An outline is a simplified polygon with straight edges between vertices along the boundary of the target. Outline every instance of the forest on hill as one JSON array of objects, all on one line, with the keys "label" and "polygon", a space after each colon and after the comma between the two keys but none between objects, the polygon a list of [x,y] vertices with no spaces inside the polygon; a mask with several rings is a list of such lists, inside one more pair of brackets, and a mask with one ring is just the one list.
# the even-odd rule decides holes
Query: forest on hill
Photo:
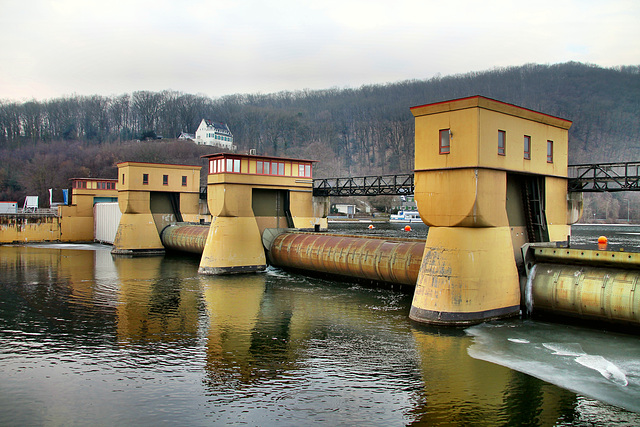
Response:
[{"label": "forest on hill", "polygon": [[[66,188],[70,177],[116,177],[118,161],[133,161],[203,164],[199,157],[219,150],[175,139],[182,132],[194,133],[202,118],[228,123],[239,152],[255,149],[260,154],[314,159],[320,161],[314,171],[314,177],[371,175],[410,172],[413,168],[414,120],[409,107],[468,96],[481,95],[574,121],[569,133],[569,164],[640,160],[640,65],[605,68],[588,64],[571,62],[552,65],[531,64],[456,75],[353,88],[337,88],[265,94],[241,94],[214,98],[171,91],[155,92],[142,91],[116,96],[72,96],[42,101],[32,100],[24,102],[0,101],[0,200],[23,200],[27,194],[45,196],[49,188]],[[608,217],[618,215],[626,196],[603,195]],[[163,135],[163,140],[143,140],[144,136]]]}]

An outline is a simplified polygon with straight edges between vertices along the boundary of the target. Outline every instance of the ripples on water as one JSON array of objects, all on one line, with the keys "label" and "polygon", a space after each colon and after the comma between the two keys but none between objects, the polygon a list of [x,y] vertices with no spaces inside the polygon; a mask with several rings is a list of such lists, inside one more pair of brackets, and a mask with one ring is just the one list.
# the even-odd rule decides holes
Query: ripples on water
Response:
[{"label": "ripples on water", "polygon": [[[532,342],[533,327],[515,320],[521,334],[495,336],[492,329],[480,327],[467,334],[463,330],[422,327],[407,320],[412,296],[398,292],[302,276],[271,268],[264,274],[217,277],[197,275],[198,261],[195,257],[173,255],[145,258],[113,258],[106,246],[40,245],[34,247],[0,246],[0,425],[152,425],[210,425],[233,424],[260,425],[404,425],[408,424],[443,425],[583,425],[640,422],[638,415],[577,394],[526,374],[470,356],[467,350],[490,357],[512,359],[515,349]],[[399,224],[375,228],[376,235],[406,235]],[[631,385],[638,382],[637,373],[623,363],[619,365]],[[426,237],[426,228],[417,228],[409,237]],[[577,363],[597,378],[602,374]],[[616,344],[605,337],[604,346]],[[548,335],[558,332],[551,325]]]}]

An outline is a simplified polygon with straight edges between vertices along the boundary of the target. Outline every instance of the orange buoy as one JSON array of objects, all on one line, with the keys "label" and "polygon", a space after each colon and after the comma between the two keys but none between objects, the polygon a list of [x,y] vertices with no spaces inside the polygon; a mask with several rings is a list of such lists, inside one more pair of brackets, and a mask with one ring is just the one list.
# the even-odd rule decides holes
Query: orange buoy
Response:
[{"label": "orange buoy", "polygon": [[604,244],[608,243],[608,240],[606,236],[599,236],[598,241],[599,244]]},{"label": "orange buoy", "polygon": [[411,231],[411,227],[408,225],[407,224],[404,228],[404,231],[409,232],[407,231]]},{"label": "orange buoy", "polygon": [[367,227],[370,229],[374,229],[375,227],[371,224]]}]

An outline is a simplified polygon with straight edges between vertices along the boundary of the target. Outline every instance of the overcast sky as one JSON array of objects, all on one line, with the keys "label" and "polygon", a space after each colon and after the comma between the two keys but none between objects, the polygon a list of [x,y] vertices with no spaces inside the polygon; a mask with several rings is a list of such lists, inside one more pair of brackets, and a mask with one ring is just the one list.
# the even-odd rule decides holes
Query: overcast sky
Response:
[{"label": "overcast sky", "polygon": [[0,98],[13,100],[46,99],[71,95],[117,95],[141,90],[160,91],[167,89],[215,97],[237,93],[270,93],[285,90],[340,88],[448,75],[530,63],[587,62],[605,67],[640,64],[640,0],[545,0],[528,2],[509,0],[395,0],[391,1],[321,0],[179,0],[0,0]]}]

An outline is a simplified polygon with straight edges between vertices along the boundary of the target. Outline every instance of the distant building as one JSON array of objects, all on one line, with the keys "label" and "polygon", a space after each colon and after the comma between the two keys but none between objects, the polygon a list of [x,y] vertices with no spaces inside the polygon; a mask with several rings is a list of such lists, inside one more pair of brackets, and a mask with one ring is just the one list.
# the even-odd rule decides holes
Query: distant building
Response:
[{"label": "distant building", "polygon": [[195,140],[195,135],[190,133],[182,132],[178,137],[179,140]]},{"label": "distant building", "polygon": [[334,207],[337,212],[340,213],[346,214],[348,218],[353,218],[356,213],[356,205],[354,204],[335,204]]},{"label": "distant building", "polygon": [[230,150],[235,151],[236,147],[233,143],[233,136],[226,124],[214,122],[207,119],[203,119],[198,128],[195,135],[195,142],[199,145],[219,146],[218,147]]}]

